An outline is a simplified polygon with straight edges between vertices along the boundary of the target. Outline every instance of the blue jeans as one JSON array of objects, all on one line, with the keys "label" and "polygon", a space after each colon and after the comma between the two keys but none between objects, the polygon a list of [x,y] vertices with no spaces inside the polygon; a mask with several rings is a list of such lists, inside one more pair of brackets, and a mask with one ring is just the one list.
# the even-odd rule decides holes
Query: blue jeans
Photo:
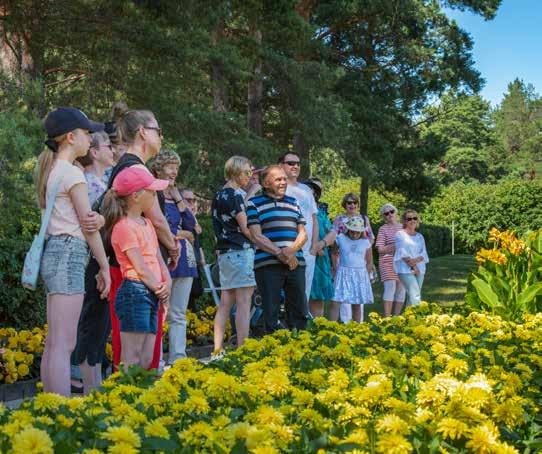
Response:
[{"label": "blue jeans", "polygon": [[416,275],[412,273],[406,274],[398,274],[398,276],[405,288],[407,293],[407,304],[410,306],[415,305],[419,305],[421,301],[421,291],[423,283],[424,278],[424,274],[420,273],[421,274]]}]

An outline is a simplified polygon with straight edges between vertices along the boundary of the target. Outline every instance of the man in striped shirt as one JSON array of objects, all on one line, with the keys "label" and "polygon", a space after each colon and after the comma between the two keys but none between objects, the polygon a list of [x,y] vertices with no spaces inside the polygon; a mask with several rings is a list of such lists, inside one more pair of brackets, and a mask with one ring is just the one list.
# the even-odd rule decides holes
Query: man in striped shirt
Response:
[{"label": "man in striped shirt", "polygon": [[272,165],[262,171],[260,181],[263,188],[263,194],[251,198],[247,204],[247,213],[248,225],[257,248],[255,256],[255,273],[258,289],[262,297],[265,329],[267,334],[281,328],[278,320],[282,288],[285,292],[287,319],[290,328],[304,329],[310,316],[305,291],[305,264],[302,248],[307,239],[304,219],[296,199],[285,195],[287,184],[286,175],[280,166]]}]

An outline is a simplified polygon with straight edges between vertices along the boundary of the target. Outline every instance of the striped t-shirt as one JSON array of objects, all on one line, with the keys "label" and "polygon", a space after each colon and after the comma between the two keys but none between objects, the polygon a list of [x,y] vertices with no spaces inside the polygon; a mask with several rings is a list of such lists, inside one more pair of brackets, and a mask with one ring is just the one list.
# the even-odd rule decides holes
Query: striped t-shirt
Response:
[{"label": "striped t-shirt", "polygon": [[[262,234],[280,248],[291,246],[295,241],[298,235],[298,225],[306,223],[296,199],[285,195],[282,199],[275,199],[264,193],[249,199],[246,209],[248,226],[255,225],[260,225]],[[269,265],[282,264],[279,260],[271,254],[258,248],[256,248],[254,267],[256,269]],[[295,254],[300,266],[305,264],[302,249]]]}]

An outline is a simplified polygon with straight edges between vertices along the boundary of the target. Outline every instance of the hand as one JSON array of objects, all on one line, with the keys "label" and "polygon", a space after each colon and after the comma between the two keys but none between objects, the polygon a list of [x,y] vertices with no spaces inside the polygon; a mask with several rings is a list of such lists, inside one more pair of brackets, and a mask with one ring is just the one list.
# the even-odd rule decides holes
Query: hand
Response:
[{"label": "hand", "polygon": [[409,258],[405,258],[404,260],[407,265],[412,268],[413,267],[415,266],[417,262],[413,259]]},{"label": "hand", "polygon": [[168,254],[170,258],[169,269],[175,269],[177,266],[180,255],[181,247],[180,243],[176,239],[176,247],[173,249],[168,250]]},{"label": "hand", "polygon": [[170,295],[170,288],[167,284],[166,282],[161,282],[158,287],[154,290],[155,295],[157,296],[159,300],[162,304],[166,303],[169,299]]},{"label": "hand", "polygon": [[99,230],[104,224],[104,218],[98,213],[93,211],[89,211],[84,218],[80,220],[81,229],[86,233],[93,233]]},{"label": "hand", "polygon": [[411,268],[414,275],[419,275],[420,273],[420,272],[419,268],[415,265],[412,267]]},{"label": "hand", "polygon": [[192,245],[194,243],[195,239],[193,233],[187,230],[182,230],[177,233],[176,238],[178,240],[184,239],[189,241]]},{"label": "hand", "polygon": [[104,268],[100,268],[99,272],[95,277],[97,281],[97,289],[100,293],[100,299],[104,299],[108,297],[110,291],[111,281],[109,266]]},{"label": "hand", "polygon": [[317,254],[319,256],[324,256],[325,253],[323,249],[322,249],[318,251]]},{"label": "hand", "polygon": [[196,223],[195,228],[195,232],[197,235],[201,235],[202,231],[203,231],[201,225],[200,227],[199,223]]},{"label": "hand", "polygon": [[294,256],[290,257],[288,260],[287,266],[288,265],[290,271],[292,271],[296,269],[298,267],[299,263],[296,257]]},{"label": "hand", "polygon": [[288,258],[293,257],[295,257],[296,251],[295,251],[290,247],[283,247],[285,248],[281,248],[281,255],[283,255]]}]

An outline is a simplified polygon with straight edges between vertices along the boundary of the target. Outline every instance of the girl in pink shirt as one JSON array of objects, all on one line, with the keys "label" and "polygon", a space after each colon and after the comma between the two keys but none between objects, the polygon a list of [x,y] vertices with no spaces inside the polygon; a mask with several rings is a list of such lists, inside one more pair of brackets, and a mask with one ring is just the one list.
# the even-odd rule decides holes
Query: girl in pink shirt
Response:
[{"label": "girl in pink shirt", "polygon": [[120,322],[121,360],[126,370],[131,365],[136,365],[148,369],[152,360],[157,330],[159,304],[168,305],[171,288],[171,278],[159,249],[156,233],[152,224],[142,216],[143,212],[150,209],[154,203],[156,190],[165,190],[170,181],[155,179],[148,170],[134,166],[123,169],[116,177],[113,185],[104,198],[103,211],[106,222],[106,237],[109,237],[121,270],[123,279],[115,298],[115,311]]}]

